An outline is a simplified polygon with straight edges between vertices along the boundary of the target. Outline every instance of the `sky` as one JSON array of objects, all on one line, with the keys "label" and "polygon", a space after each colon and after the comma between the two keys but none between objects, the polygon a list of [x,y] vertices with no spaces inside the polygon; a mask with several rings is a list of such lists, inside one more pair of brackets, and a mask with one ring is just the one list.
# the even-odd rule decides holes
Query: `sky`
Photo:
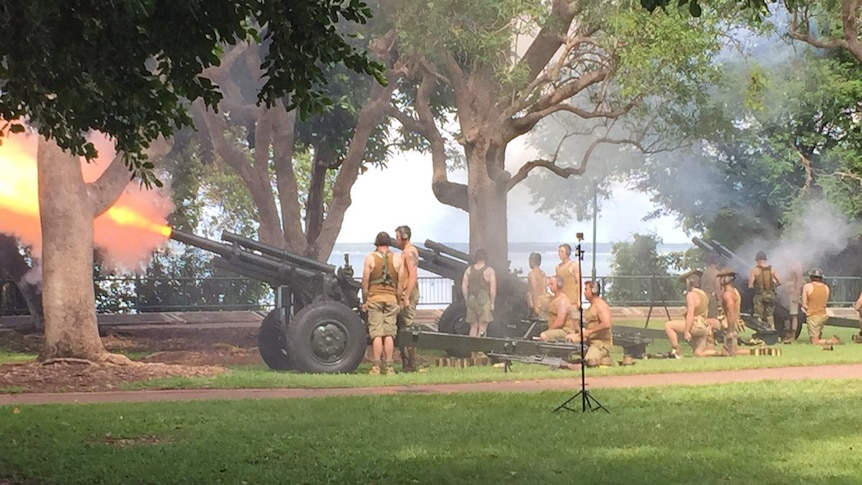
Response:
[{"label": "sky", "polygon": [[[430,155],[409,153],[394,156],[386,169],[372,168],[359,177],[351,192],[352,204],[347,212],[337,243],[358,243],[371,241],[380,230],[393,231],[399,224],[410,225],[415,240],[430,239],[443,242],[468,242],[468,213],[438,202],[431,191],[431,166]],[[643,217],[655,208],[646,195],[628,189],[622,184],[615,186],[612,199],[605,202],[597,224],[597,242],[616,242],[626,240],[634,233],[656,233],[668,244],[689,242],[690,238],[677,225],[671,216],[643,222]],[[509,193],[509,242],[572,242],[577,232],[583,232],[587,241],[593,241],[592,221],[573,221],[565,227],[557,227],[550,217],[542,213],[537,213],[529,203],[530,195],[526,187],[518,186]],[[531,154],[515,141],[507,152],[507,167],[512,173]],[[467,175],[461,171],[450,173],[450,180],[463,182]],[[375,220],[374,226],[369,225],[368,220]]]}]

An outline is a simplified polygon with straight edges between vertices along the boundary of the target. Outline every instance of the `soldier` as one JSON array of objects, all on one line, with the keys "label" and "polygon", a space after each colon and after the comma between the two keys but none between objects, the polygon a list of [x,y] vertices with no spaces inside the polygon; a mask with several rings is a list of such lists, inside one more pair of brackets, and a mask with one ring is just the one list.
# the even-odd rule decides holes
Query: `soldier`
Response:
[{"label": "soldier", "polygon": [[546,320],[548,311],[548,306],[551,300],[547,292],[546,287],[548,283],[548,278],[545,272],[540,268],[542,260],[541,254],[537,252],[532,252],[529,257],[529,265],[531,269],[527,276],[529,288],[527,296],[528,304],[534,317]]},{"label": "soldier", "polygon": [[576,261],[571,259],[571,254],[572,250],[570,244],[561,244],[558,248],[558,253],[561,262],[555,267],[555,274],[562,277],[564,282],[563,291],[568,297],[570,302],[577,308],[581,308],[581,296],[580,292],[581,278],[579,266]]},{"label": "soldier", "polygon": [[721,298],[721,285],[718,280],[718,261],[714,254],[709,253],[705,256],[707,265],[703,272],[702,281],[702,289],[707,295],[709,299],[708,314],[708,318],[713,319],[718,317],[718,309]]},{"label": "soldier", "polygon": [[712,326],[707,319],[709,299],[705,292],[700,288],[703,272],[694,268],[680,276],[680,280],[686,282],[686,311],[685,318],[681,320],[672,320],[665,323],[665,330],[672,347],[671,356],[678,359],[682,357],[677,334],[682,333],[685,340],[689,342],[694,352],[694,356],[700,357],[716,355],[716,351],[709,348],[708,341],[709,335],[712,331]]},{"label": "soldier", "polygon": [[[600,296],[600,289],[596,281],[587,281],[584,285],[584,296],[590,305],[583,315],[584,320],[583,339],[588,348],[584,358],[584,364],[591,368],[600,365],[614,365],[614,361],[610,357],[610,352],[613,346],[611,314],[610,307]],[[571,334],[567,338],[574,343],[580,343],[580,334]]]},{"label": "soldier", "polygon": [[[395,229],[396,245],[401,251],[402,266],[399,276],[401,300],[397,323],[398,328],[409,328],[414,324],[417,306],[420,296],[418,285],[418,264],[419,258],[417,249],[411,243],[412,231],[408,225],[401,225]],[[402,372],[413,372],[417,371],[416,360],[416,347],[400,347],[402,363]]]},{"label": "soldier", "polygon": [[381,374],[381,355],[384,360],[383,374],[395,374],[392,364],[394,351],[394,341],[397,331],[397,316],[399,308],[397,296],[399,275],[401,268],[401,258],[390,252],[391,238],[386,232],[379,232],[375,239],[375,251],[366,256],[363,264],[362,285],[363,304],[361,309],[367,312],[369,334],[372,339],[372,366],[370,374],[377,375]]},{"label": "soldier", "polygon": [[496,278],[494,269],[487,265],[487,255],[485,249],[477,249],[474,255],[474,263],[467,268],[462,278],[461,290],[466,303],[466,322],[470,324],[469,336],[485,336],[489,324],[493,319],[494,304],[496,297]]},{"label": "soldier", "polygon": [[753,306],[753,313],[755,317],[766,324],[770,329],[774,329],[775,288],[781,284],[778,274],[775,271],[767,262],[766,254],[761,250],[756,256],[756,265],[751,271],[749,276],[748,287],[754,289]]},{"label": "soldier", "polygon": [[737,355],[750,355],[750,350],[746,349],[738,349],[737,344],[738,334],[745,330],[744,322],[741,318],[741,296],[733,283],[736,277],[736,273],[731,269],[724,269],[717,272],[717,276],[720,284],[721,306],[724,315],[718,319],[723,319],[721,326],[725,331],[725,340],[722,355],[734,356]]},{"label": "soldier", "polygon": [[802,277],[802,268],[799,262],[794,262],[791,266],[786,284],[782,285],[783,291],[780,292],[783,305],[788,309],[788,317],[784,324],[785,334],[782,342],[789,345],[795,341],[798,327],[798,320],[799,302],[803,284]]},{"label": "soldier", "polygon": [[830,290],[828,286],[823,282],[823,274],[822,270],[818,268],[814,268],[809,273],[810,282],[804,285],[802,291],[802,307],[806,314],[809,339],[812,344],[820,345],[841,344],[840,339],[836,336],[828,340],[822,338],[822,331],[828,319],[826,307],[829,298]]},{"label": "soldier", "polygon": [[853,336],[852,340],[857,343],[862,343],[862,291],[854,304],[854,308],[859,314],[859,318],[860,318],[859,322],[860,330],[858,336]]},{"label": "soldier", "polygon": [[555,275],[547,278],[547,282],[554,296],[547,308],[548,316],[548,329],[540,334],[540,341],[566,341],[568,336],[578,332],[571,310],[572,306],[566,294],[562,291],[563,285],[562,277]]}]

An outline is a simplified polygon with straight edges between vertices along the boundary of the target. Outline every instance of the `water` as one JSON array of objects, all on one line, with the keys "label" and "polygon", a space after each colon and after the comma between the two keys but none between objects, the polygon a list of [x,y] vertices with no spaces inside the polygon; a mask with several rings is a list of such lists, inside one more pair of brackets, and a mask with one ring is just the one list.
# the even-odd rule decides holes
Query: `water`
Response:
[{"label": "water", "polygon": [[[520,269],[525,275],[529,270],[528,259],[530,252],[539,252],[542,256],[542,267],[546,273],[552,273],[554,268],[559,261],[557,253],[558,243],[537,242],[535,243],[509,243],[509,253],[510,267],[516,270]],[[361,276],[361,265],[365,256],[374,249],[371,244],[363,243],[344,243],[336,244],[328,262],[337,267],[343,265],[345,253],[349,255],[350,262],[357,276]],[[596,264],[595,272],[598,277],[610,275],[611,253],[612,243],[596,243]],[[590,275],[592,271],[592,243],[585,243],[581,245],[584,253],[582,263],[582,270],[584,275]],[[660,244],[657,250],[662,254],[670,252],[683,251],[691,247],[691,244]],[[469,248],[468,243],[443,243],[460,251],[468,252]],[[420,269],[419,276],[436,276]]]}]

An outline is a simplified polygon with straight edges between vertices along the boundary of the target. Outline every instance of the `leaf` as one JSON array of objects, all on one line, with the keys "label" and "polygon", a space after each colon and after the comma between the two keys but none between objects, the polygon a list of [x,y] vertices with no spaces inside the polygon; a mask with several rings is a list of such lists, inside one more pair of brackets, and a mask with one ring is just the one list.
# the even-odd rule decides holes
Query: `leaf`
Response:
[{"label": "leaf", "polygon": [[24,125],[16,123],[10,126],[9,131],[12,133],[24,133],[25,129]]}]

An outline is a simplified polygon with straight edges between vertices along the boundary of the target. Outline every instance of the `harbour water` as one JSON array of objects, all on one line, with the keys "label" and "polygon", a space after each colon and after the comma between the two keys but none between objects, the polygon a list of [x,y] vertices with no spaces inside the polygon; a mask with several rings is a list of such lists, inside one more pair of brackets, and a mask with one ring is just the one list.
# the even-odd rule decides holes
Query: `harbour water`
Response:
[{"label": "harbour water", "polygon": [[[551,272],[559,261],[557,250],[559,243],[553,242],[537,242],[533,243],[509,243],[509,254],[510,268],[522,271],[525,275],[529,270],[528,259],[530,252],[539,252],[542,256],[542,268],[547,272]],[[358,276],[363,258],[374,249],[372,245],[365,243],[343,243],[336,244],[328,262],[338,267],[343,265],[345,253],[349,255],[350,263],[353,267]],[[600,242],[596,244],[595,259],[595,273],[598,277],[611,275],[612,243]],[[591,243],[585,242],[581,246],[583,253],[582,268],[584,275],[590,275],[592,271],[593,257]],[[692,246],[688,244],[663,244],[658,247],[659,253],[664,254],[671,252],[684,251]],[[460,251],[468,252],[470,246],[465,242],[450,242],[445,244]],[[420,276],[434,276],[434,275],[420,270]]]}]

